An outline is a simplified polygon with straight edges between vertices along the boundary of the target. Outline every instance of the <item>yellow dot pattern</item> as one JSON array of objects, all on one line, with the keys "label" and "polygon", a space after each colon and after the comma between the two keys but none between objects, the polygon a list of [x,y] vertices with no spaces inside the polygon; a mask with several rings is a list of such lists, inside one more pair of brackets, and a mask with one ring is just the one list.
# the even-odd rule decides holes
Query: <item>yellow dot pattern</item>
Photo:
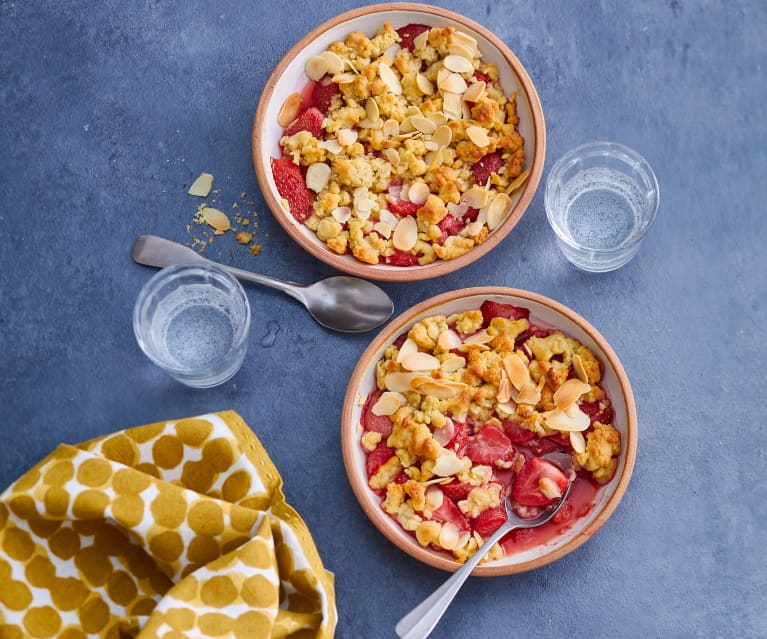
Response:
[{"label": "yellow dot pattern", "polygon": [[149,638],[222,637],[257,639],[263,637],[332,638],[336,623],[333,575],[324,569],[306,524],[284,498],[281,478],[258,439],[236,413],[226,412],[125,430],[74,446],[62,445],[0,495],[0,637],[68,638],[138,636]]}]

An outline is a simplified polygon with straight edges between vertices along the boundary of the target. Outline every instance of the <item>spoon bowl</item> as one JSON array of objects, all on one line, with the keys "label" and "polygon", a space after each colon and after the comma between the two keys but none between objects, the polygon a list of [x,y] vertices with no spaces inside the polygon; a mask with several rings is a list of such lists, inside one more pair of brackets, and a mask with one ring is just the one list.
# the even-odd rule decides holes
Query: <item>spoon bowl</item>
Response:
[{"label": "spoon bowl", "polygon": [[166,239],[150,235],[142,235],[135,242],[132,251],[132,257],[137,263],[162,268],[180,263],[199,262],[214,264],[240,279],[280,290],[302,303],[319,324],[331,330],[352,333],[369,331],[381,325],[391,317],[394,307],[392,300],[379,286],[362,279],[349,276],[335,276],[307,285],[273,278],[225,265],[209,260],[190,248]]}]

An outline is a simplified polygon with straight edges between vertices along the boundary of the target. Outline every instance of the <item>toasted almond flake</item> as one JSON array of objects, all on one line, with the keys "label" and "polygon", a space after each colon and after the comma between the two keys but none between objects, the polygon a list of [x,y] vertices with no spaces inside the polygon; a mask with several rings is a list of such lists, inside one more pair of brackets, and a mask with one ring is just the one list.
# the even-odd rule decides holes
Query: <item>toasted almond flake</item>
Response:
[{"label": "toasted almond flake", "polygon": [[441,332],[438,338],[437,343],[440,348],[445,351],[449,351],[454,349],[461,345],[462,341],[459,335],[453,329],[448,329]]},{"label": "toasted almond flake", "polygon": [[302,100],[301,93],[296,92],[289,95],[284,102],[281,107],[277,117],[278,123],[281,127],[286,127],[296,119],[300,110]]},{"label": "toasted almond flake", "polygon": [[440,66],[437,72],[436,81],[437,86],[440,87],[443,82],[450,76],[452,72],[448,69],[443,66]]},{"label": "toasted almond flake", "polygon": [[429,186],[424,182],[416,182],[411,184],[408,193],[408,198],[410,202],[417,204],[424,204],[426,201],[430,192]]},{"label": "toasted almond flake", "polygon": [[377,103],[375,99],[371,97],[366,100],[365,106],[366,118],[371,121],[375,121],[379,119],[380,115],[380,111]]},{"label": "toasted almond flake", "polygon": [[342,58],[332,51],[325,51],[318,56],[324,59],[326,66],[326,73],[332,74],[341,73],[344,69],[344,62]]},{"label": "toasted almond flake", "polygon": [[549,428],[565,432],[581,432],[586,430],[590,424],[589,416],[578,409],[575,415],[571,416],[562,411],[548,411],[543,414],[544,421]]},{"label": "toasted almond flake", "polygon": [[201,209],[202,216],[205,222],[206,223],[217,231],[222,232],[229,230],[231,226],[230,220],[226,214],[219,210],[214,208],[205,206]]},{"label": "toasted almond flake", "polygon": [[394,119],[390,118],[385,121],[383,125],[382,130],[383,134],[388,137],[394,137],[400,134],[400,125],[398,121]]},{"label": "toasted almond flake", "polygon": [[359,213],[370,213],[373,209],[376,203],[367,196],[363,196],[355,198],[354,203],[354,209]]},{"label": "toasted almond flake", "polygon": [[536,406],[541,399],[541,394],[532,381],[529,381],[520,389],[515,401],[518,403],[526,404]]},{"label": "toasted almond flake", "polygon": [[577,453],[584,453],[586,450],[586,446],[585,439],[582,432],[570,432],[569,435],[570,442],[573,449]]},{"label": "toasted almond flake", "polygon": [[553,399],[557,410],[564,411],[576,402],[581,395],[588,392],[591,387],[589,384],[585,383],[578,379],[572,378],[565,381],[553,394]]},{"label": "toasted almond flake", "polygon": [[511,205],[511,199],[504,193],[498,193],[489,206],[487,214],[487,223],[489,230],[493,230],[498,227],[507,215]]},{"label": "toasted almond flake", "polygon": [[379,212],[379,221],[386,224],[393,229],[395,225],[396,226],[398,219],[396,216],[386,209],[380,209]]},{"label": "toasted almond flake", "polygon": [[399,79],[393,70],[388,66],[379,63],[379,76],[392,94],[397,95],[402,95],[402,86]]},{"label": "toasted almond flake", "polygon": [[487,212],[485,208],[481,208],[475,221],[467,225],[461,233],[461,235],[468,237],[474,236],[480,233],[485,225]]},{"label": "toasted almond flake", "polygon": [[407,338],[400,348],[396,360],[397,363],[402,363],[403,359],[408,357],[419,352],[418,345],[413,339]]},{"label": "toasted almond flake", "polygon": [[384,56],[390,61],[394,60],[401,49],[401,47],[398,43],[394,43],[384,52]]},{"label": "toasted almond flake", "polygon": [[438,543],[441,547],[447,550],[451,550],[455,549],[460,533],[459,528],[450,522],[447,522],[442,525],[439,536]]},{"label": "toasted almond flake", "polygon": [[463,343],[458,348],[459,351],[468,353],[472,351],[486,351],[491,349],[488,345],[479,343],[471,343],[467,344]]},{"label": "toasted almond flake", "polygon": [[409,116],[404,118],[400,125],[400,136],[411,133],[416,131],[416,130],[411,121],[411,117]]},{"label": "toasted almond flake", "polygon": [[499,384],[497,393],[496,398],[497,402],[501,404],[505,404],[511,400],[511,393],[512,387],[508,377],[504,375],[501,380]]},{"label": "toasted almond flake", "polygon": [[440,145],[430,139],[424,141],[424,147],[429,151],[435,151],[440,148]]},{"label": "toasted almond flake", "polygon": [[374,223],[373,230],[377,232],[380,236],[386,239],[390,239],[392,232],[392,227],[384,222],[380,222]]},{"label": "toasted almond flake", "polygon": [[189,195],[201,197],[207,197],[211,190],[214,177],[212,174],[203,172],[197,177],[188,190]]},{"label": "toasted almond flake", "polygon": [[446,416],[444,425],[440,428],[434,428],[433,437],[441,446],[446,446],[450,441],[452,439],[455,432],[455,425],[452,419]]},{"label": "toasted almond flake", "polygon": [[481,148],[487,147],[490,143],[490,139],[487,133],[487,130],[479,126],[474,125],[467,127],[466,134],[475,145]]},{"label": "toasted almond flake", "polygon": [[383,152],[385,159],[394,167],[398,166],[400,162],[400,158],[399,154],[396,149],[392,148],[386,148]]},{"label": "toasted almond flake", "polygon": [[414,105],[409,105],[411,106],[408,106],[405,112],[405,117],[410,117],[416,115],[422,116],[423,114],[420,108]]},{"label": "toasted almond flake", "polygon": [[450,452],[441,455],[437,458],[431,471],[436,475],[442,477],[452,476],[464,469],[464,464],[454,453]]},{"label": "toasted almond flake", "polygon": [[330,166],[321,162],[311,164],[307,169],[306,174],[306,185],[312,190],[318,193],[323,190],[328,183],[331,172]]},{"label": "toasted almond flake", "polygon": [[549,477],[543,477],[539,479],[538,488],[543,495],[550,499],[557,499],[561,497],[562,493],[557,484]]},{"label": "toasted almond flake", "polygon": [[508,193],[512,193],[523,185],[527,180],[530,174],[530,170],[526,170],[517,177],[513,181],[510,185],[507,190]]},{"label": "toasted almond flake", "polygon": [[455,30],[451,35],[451,42],[464,45],[476,49],[477,47],[477,40],[470,35],[460,30]]},{"label": "toasted almond flake", "polygon": [[451,73],[442,83],[438,85],[441,91],[457,94],[463,94],[467,88],[467,84],[463,77],[456,73]]},{"label": "toasted almond flake", "polygon": [[340,145],[344,147],[353,144],[357,141],[358,137],[357,131],[347,128],[339,129],[336,133],[336,138]]},{"label": "toasted almond flake", "polygon": [[444,478],[436,479],[434,484],[430,485],[425,492],[425,500],[430,509],[435,510],[442,506],[444,499],[444,494],[441,488],[435,482],[443,482]]},{"label": "toasted almond flake", "polygon": [[436,125],[434,126],[438,128],[445,124],[449,121],[443,112],[437,111],[438,112],[429,113],[427,117]]},{"label": "toasted almond flake", "polygon": [[406,401],[405,397],[401,393],[395,392],[387,391],[382,393],[379,399],[373,406],[371,410],[375,416],[389,416],[394,414]]},{"label": "toasted almond flake", "polygon": [[366,118],[359,122],[359,126],[363,128],[372,129],[379,129],[383,127],[383,121],[380,119],[375,120],[371,120]]},{"label": "toasted almond flake", "polygon": [[480,209],[488,205],[489,197],[489,193],[481,186],[476,185],[464,193],[462,200],[466,202],[471,207]]},{"label": "toasted almond flake", "polygon": [[504,357],[502,361],[504,369],[514,387],[519,390],[530,381],[530,374],[527,366],[520,356],[515,353],[510,353]]},{"label": "toasted almond flake", "polygon": [[350,66],[349,67],[355,75],[360,75],[360,71],[357,69],[352,61],[348,59],[344,59],[346,65]]},{"label": "toasted almond flake", "polygon": [[443,373],[451,373],[461,369],[465,367],[466,362],[464,358],[455,354],[451,354],[445,358],[442,362],[440,369]]},{"label": "toasted almond flake", "polygon": [[355,81],[357,76],[353,73],[339,73],[334,75],[332,79],[336,84],[350,84]]},{"label": "toasted almond flake", "polygon": [[322,55],[310,57],[305,66],[305,73],[310,80],[319,81],[328,71],[328,62]]},{"label": "toasted almond flake", "polygon": [[402,365],[404,369],[412,371],[424,371],[439,370],[440,366],[440,361],[434,356],[424,352],[417,352],[405,357],[402,361]]},{"label": "toasted almond flake", "polygon": [[343,206],[334,208],[331,212],[331,216],[337,221],[342,224],[346,223],[350,219],[352,212],[349,206]]},{"label": "toasted almond flake", "polygon": [[425,95],[433,95],[435,91],[434,85],[426,76],[421,73],[416,74],[416,85],[419,91]]},{"label": "toasted almond flake", "polygon": [[435,124],[429,119],[423,116],[413,115],[415,116],[411,116],[411,122],[415,128],[425,134],[430,135],[436,130]]},{"label": "toasted almond flake", "polygon": [[468,87],[466,91],[463,95],[463,100],[467,102],[476,102],[481,99],[484,95],[486,90],[486,83],[483,81],[477,81],[472,84]]},{"label": "toasted almond flake", "polygon": [[470,56],[450,54],[443,59],[444,66],[451,71],[461,74],[469,74],[474,72],[474,67],[472,63],[473,56],[470,51]]},{"label": "toasted almond flake", "polygon": [[400,199],[404,201],[409,201],[408,195],[409,189],[409,185],[406,183],[401,186],[400,195]]},{"label": "toasted almond flake", "polygon": [[488,332],[484,329],[469,336],[463,340],[463,344],[486,344],[493,340],[493,336],[487,333]]},{"label": "toasted almond flake", "polygon": [[574,372],[579,380],[585,383],[589,383],[588,374],[584,366],[582,358],[577,354],[573,354],[572,360]]},{"label": "toasted almond flake", "polygon": [[[458,43],[454,43],[449,45],[448,49],[448,53],[452,56],[460,56],[471,62],[475,56],[475,52],[473,47],[469,47],[464,44]],[[457,69],[453,69],[451,70],[457,71]]]},{"label": "toasted almond flake", "polygon": [[416,219],[410,215],[399,220],[394,230],[392,241],[395,248],[402,251],[410,251],[416,244],[418,237],[418,229]]},{"label": "toasted almond flake", "polygon": [[447,380],[437,380],[427,377],[422,376],[414,379],[410,384],[410,388],[422,394],[428,395],[432,395],[438,399],[450,399],[462,393],[467,388],[466,384],[459,382],[454,382]]},{"label": "toasted almond flake", "polygon": [[419,50],[425,47],[428,41],[430,31],[431,30],[427,29],[414,38],[413,41],[414,50]]},{"label": "toasted almond flake", "polygon": [[516,412],[517,406],[513,401],[511,401],[504,403],[500,403],[496,405],[496,410],[502,418],[504,416],[512,416]]},{"label": "toasted almond flake", "polygon": [[442,125],[433,132],[432,137],[432,141],[436,143],[440,146],[448,146],[452,140],[452,131],[450,127],[446,125]]},{"label": "toasted almond flake", "polygon": [[417,378],[423,377],[422,373],[416,373],[394,372],[386,375],[384,379],[384,384],[387,390],[395,392],[405,393],[411,391],[411,382]]},{"label": "toasted almond flake", "polygon": [[443,93],[443,113],[450,119],[461,119],[462,115],[461,96],[455,93]]},{"label": "toasted almond flake", "polygon": [[326,149],[329,152],[335,155],[340,154],[343,150],[343,148],[334,137],[326,140],[322,140],[317,143],[317,147]]},{"label": "toasted almond flake", "polygon": [[462,202],[457,205],[451,202],[446,205],[451,215],[458,218],[462,218],[464,214],[468,211],[469,207],[465,202]]},{"label": "toasted almond flake", "polygon": [[429,169],[432,171],[441,166],[444,160],[444,147],[441,147],[431,153],[433,153],[433,155],[429,160],[428,157],[424,160],[429,163]]}]

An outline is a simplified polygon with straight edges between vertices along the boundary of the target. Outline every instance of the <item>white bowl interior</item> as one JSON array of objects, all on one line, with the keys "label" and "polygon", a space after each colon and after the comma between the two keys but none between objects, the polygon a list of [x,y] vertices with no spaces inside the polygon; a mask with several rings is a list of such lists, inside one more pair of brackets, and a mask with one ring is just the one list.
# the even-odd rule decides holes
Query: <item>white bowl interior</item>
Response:
[{"label": "white bowl interior", "polygon": [[[284,102],[290,94],[303,91],[309,82],[304,72],[307,60],[325,50],[333,42],[345,39],[350,32],[361,31],[371,38],[387,21],[396,29],[412,23],[422,23],[434,27],[454,26],[476,38],[483,60],[492,62],[498,69],[500,82],[505,94],[517,91],[517,108],[520,119],[519,130],[525,140],[525,149],[529,164],[535,153],[535,139],[531,106],[527,94],[523,91],[519,78],[498,49],[483,36],[469,27],[430,13],[415,11],[392,10],[366,14],[336,25],[323,32],[297,54],[278,80],[266,109],[260,133],[262,141],[260,161],[264,167],[269,186],[278,202],[281,198],[276,188],[270,166],[270,157],[278,158],[281,154],[279,143],[283,130],[277,123],[278,114]],[[322,250],[328,250],[313,232],[280,209],[272,212],[286,220],[303,235]],[[519,189],[511,196],[513,211],[524,189]],[[385,270],[397,270],[401,268],[380,264],[373,267]],[[353,257],[346,255],[342,258],[354,264],[359,264]],[[416,265],[407,268],[414,271],[429,267]]]},{"label": "white bowl interior", "polygon": [[[541,326],[559,329],[591,349],[603,365],[604,373],[601,384],[607,391],[612,401],[615,414],[615,426],[621,434],[622,443],[621,452],[614,480],[599,489],[595,498],[595,506],[587,516],[577,520],[566,532],[546,544],[512,554],[487,565],[500,566],[523,564],[545,555],[563,546],[576,537],[599,515],[604,505],[615,492],[618,484],[617,477],[622,475],[626,462],[628,436],[627,431],[628,409],[624,401],[618,377],[604,353],[592,337],[571,319],[540,303],[512,295],[472,295],[434,306],[417,315],[391,337],[374,353],[357,389],[348,389],[355,397],[365,395],[375,386],[375,363],[379,361],[388,345],[417,322],[427,317],[440,314],[447,315],[479,308],[482,302],[487,299],[497,302],[511,304],[530,309],[530,321]],[[350,447],[354,452],[354,471],[366,479],[366,457],[358,440],[362,432],[360,421],[362,405],[356,401],[352,415],[352,441]],[[395,537],[399,537],[406,544],[417,546],[417,542],[391,518],[385,516],[386,526]],[[376,509],[380,509],[379,498],[372,490],[365,490],[365,499]],[[429,550],[439,557],[449,558],[448,555]]]}]

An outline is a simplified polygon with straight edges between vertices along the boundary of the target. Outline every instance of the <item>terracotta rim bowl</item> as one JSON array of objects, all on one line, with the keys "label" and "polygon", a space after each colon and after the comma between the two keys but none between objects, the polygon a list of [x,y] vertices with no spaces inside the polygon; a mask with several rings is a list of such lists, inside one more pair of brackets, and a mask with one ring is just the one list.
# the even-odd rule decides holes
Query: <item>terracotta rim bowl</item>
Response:
[{"label": "terracotta rim bowl", "polygon": [[495,576],[519,573],[542,567],[563,557],[580,546],[595,534],[611,515],[620,501],[629,483],[635,461],[637,445],[637,420],[635,404],[629,381],[618,357],[600,333],[577,313],[557,302],[538,294],[516,289],[497,287],[478,287],[453,291],[425,300],[393,320],[374,340],[362,355],[351,377],[343,405],[341,425],[341,441],[345,468],[354,493],[367,516],[385,537],[410,556],[426,564],[447,571],[454,571],[461,565],[447,555],[424,548],[391,517],[381,509],[378,496],[368,487],[364,452],[360,443],[361,396],[365,396],[374,386],[376,362],[381,358],[386,347],[420,320],[436,314],[445,315],[478,308],[485,299],[529,308],[533,322],[558,328],[590,348],[601,362],[603,369],[602,386],[606,388],[612,400],[615,413],[614,425],[621,433],[621,451],[615,475],[609,483],[598,490],[594,507],[588,515],[575,521],[567,531],[546,544],[518,552],[478,567],[473,574],[481,576]]},{"label": "terracotta rim bowl", "polygon": [[[301,247],[322,261],[343,272],[378,281],[406,281],[426,279],[443,275],[461,268],[484,255],[499,244],[518,223],[532,200],[542,176],[545,155],[546,137],[542,107],[534,85],[522,64],[504,43],[483,26],[459,14],[440,8],[418,3],[389,3],[366,6],[339,15],[317,27],[296,43],[278,64],[267,81],[256,112],[252,134],[253,161],[259,185],[268,206],[282,227]],[[517,105],[520,118],[519,130],[525,139],[526,167],[530,172],[527,182],[511,195],[511,210],[501,225],[491,232],[487,240],[461,257],[446,261],[439,260],[428,265],[404,267],[365,264],[348,255],[339,255],[333,252],[310,231],[284,211],[272,176],[270,157],[280,157],[279,140],[283,130],[276,120],[283,102],[291,93],[303,91],[309,81],[304,72],[305,61],[327,48],[331,42],[344,39],[351,32],[359,30],[372,36],[385,22],[390,22],[395,29],[416,22],[439,26],[453,25],[476,38],[483,58],[496,64],[505,94],[517,91]]]}]

